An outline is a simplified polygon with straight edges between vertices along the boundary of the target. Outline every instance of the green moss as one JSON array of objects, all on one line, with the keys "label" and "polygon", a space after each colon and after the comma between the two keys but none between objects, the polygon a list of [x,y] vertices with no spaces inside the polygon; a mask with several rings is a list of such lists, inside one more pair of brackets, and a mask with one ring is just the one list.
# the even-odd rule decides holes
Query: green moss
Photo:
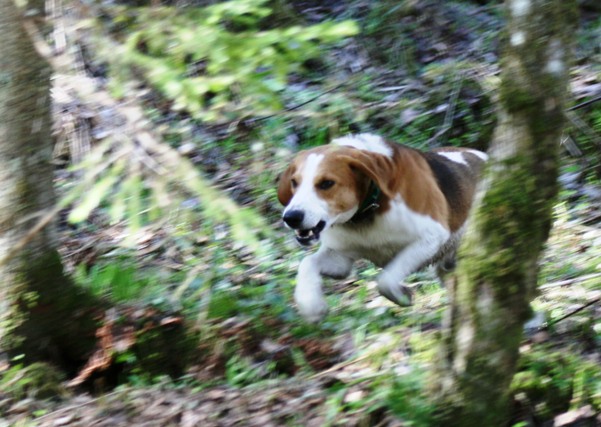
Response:
[{"label": "green moss", "polygon": [[9,351],[11,355],[24,354],[28,362],[49,360],[72,371],[87,356],[95,341],[94,332],[96,328],[96,323],[93,317],[97,310],[102,310],[103,303],[72,283],[64,274],[59,254],[53,249],[44,254],[26,254],[21,257],[20,264],[17,268],[21,272],[17,277],[12,289],[15,305],[13,312],[16,318],[13,330],[7,338],[13,344]]}]

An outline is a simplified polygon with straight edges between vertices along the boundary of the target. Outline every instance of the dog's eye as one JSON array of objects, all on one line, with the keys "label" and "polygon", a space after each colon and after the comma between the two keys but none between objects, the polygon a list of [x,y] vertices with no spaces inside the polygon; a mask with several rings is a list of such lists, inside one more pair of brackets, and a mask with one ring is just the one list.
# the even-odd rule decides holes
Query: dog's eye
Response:
[{"label": "dog's eye", "polygon": [[295,179],[291,179],[291,184],[292,188],[296,188],[298,185],[297,181]]},{"label": "dog's eye", "polygon": [[331,180],[321,180],[317,185],[318,188],[322,190],[326,190],[334,186],[335,182]]}]

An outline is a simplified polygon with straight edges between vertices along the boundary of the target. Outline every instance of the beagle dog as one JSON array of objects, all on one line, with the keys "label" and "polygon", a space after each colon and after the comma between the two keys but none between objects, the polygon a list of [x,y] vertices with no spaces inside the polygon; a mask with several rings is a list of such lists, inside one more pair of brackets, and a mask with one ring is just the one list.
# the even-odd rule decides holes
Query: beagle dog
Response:
[{"label": "beagle dog", "polygon": [[383,268],[377,279],[377,288],[381,295],[402,306],[411,305],[411,291],[402,283],[408,275],[430,264],[436,264],[439,277],[454,266],[455,255],[474,197],[479,177],[487,156],[484,152],[465,148],[447,147],[424,152],[403,145],[391,143],[374,134],[357,134],[334,139],[331,144],[300,152],[281,176],[278,189],[278,199],[284,205],[283,220],[287,226],[295,231],[297,241],[305,247],[319,241],[321,245],[316,252],[304,258],[299,266],[294,297],[301,315],[309,322],[318,322],[327,314],[327,306],[322,289],[322,276],[343,278],[349,275],[354,262],[359,259],[366,259]]}]

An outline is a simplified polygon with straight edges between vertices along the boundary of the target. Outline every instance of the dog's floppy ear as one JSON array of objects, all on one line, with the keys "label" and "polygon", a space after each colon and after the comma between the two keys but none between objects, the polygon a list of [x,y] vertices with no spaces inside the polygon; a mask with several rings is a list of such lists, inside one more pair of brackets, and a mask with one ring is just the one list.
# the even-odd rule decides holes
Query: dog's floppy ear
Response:
[{"label": "dog's floppy ear", "polygon": [[376,153],[357,150],[351,155],[349,155],[347,160],[351,169],[364,175],[375,182],[375,184],[379,187],[383,194],[390,198],[394,198],[395,178],[393,171],[393,162],[389,157]]},{"label": "dog's floppy ear", "polygon": [[292,164],[282,173],[281,173],[278,179],[279,180],[277,193],[279,202],[284,206],[287,206],[290,201],[292,197],[291,181],[291,177],[294,172],[295,168],[294,164]]}]

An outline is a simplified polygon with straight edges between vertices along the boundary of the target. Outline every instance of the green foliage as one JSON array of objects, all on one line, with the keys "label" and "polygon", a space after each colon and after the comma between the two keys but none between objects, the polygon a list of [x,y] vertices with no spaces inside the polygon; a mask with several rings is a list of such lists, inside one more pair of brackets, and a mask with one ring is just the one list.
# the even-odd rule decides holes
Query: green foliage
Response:
[{"label": "green foliage", "polygon": [[65,379],[64,374],[54,367],[48,364],[38,362],[25,366],[20,363],[16,363],[3,373],[0,377],[0,389],[16,400],[24,399],[28,397],[33,398],[43,399],[67,395],[67,392],[62,383]]},{"label": "green foliage", "polygon": [[74,277],[77,283],[84,287],[89,289],[95,295],[102,297],[107,297],[116,302],[124,302],[142,299],[144,295],[148,293],[152,284],[156,282],[156,278],[146,277],[140,277],[136,264],[131,260],[119,260],[115,259],[107,263],[100,263],[93,266],[88,269],[83,265],[78,266],[75,272]]},{"label": "green foliage", "polygon": [[399,376],[395,379],[388,399],[390,407],[392,411],[406,422],[408,426],[421,427],[428,427],[432,426],[433,414],[434,407],[430,403],[424,391],[425,389],[424,374],[417,369],[407,374]]},{"label": "green foliage", "polygon": [[[96,261],[97,265],[76,267],[77,281],[119,302],[159,299],[181,309],[188,319],[195,320],[201,349],[195,349],[202,369],[214,363],[209,379],[192,375],[195,386],[206,387],[211,380],[242,388],[281,376],[293,376],[300,381],[319,377],[325,368],[314,365],[328,356],[309,352],[298,343],[309,341],[316,346],[349,346],[349,355],[336,353],[328,361],[335,369],[328,373],[324,408],[329,425],[343,425],[346,414],[373,413],[376,419],[388,407],[408,425],[429,426],[432,407],[424,396],[423,368],[432,364],[447,292],[438,288],[427,273],[412,278],[427,285],[417,288],[415,306],[404,309],[379,301],[372,284],[379,270],[366,263],[359,266],[357,283],[331,282],[335,290],[326,295],[332,311],[321,325],[305,324],[294,309],[292,294],[296,266],[303,253],[274,225],[279,218],[274,181],[297,144],[283,147],[282,142],[290,135],[299,136],[299,148],[321,145],[361,124],[361,131],[375,131],[396,140],[422,148],[445,143],[474,146],[487,141],[492,125],[491,103],[477,64],[459,58],[423,66],[416,57],[417,39],[410,37],[419,27],[396,19],[412,13],[411,2],[368,2],[369,20],[363,27],[369,39],[370,60],[377,56],[396,69],[384,80],[380,69],[365,69],[345,87],[313,100],[331,82],[328,75],[304,75],[306,60],[325,56],[319,50],[357,31],[352,24],[322,24],[312,27],[277,28],[267,1],[235,1],[204,8],[158,8],[124,11],[112,22],[125,28],[122,46],[110,46],[111,74],[118,79],[108,83],[117,94],[128,95],[128,88],[142,80],[174,103],[170,107],[192,115],[177,123],[158,109],[149,112],[163,135],[169,145],[119,138],[95,149],[80,169],[83,180],[61,203],[76,203],[68,219],[79,225],[97,214],[109,220],[135,254],[139,236],[147,233],[162,241],[161,249],[123,258],[117,250]],[[535,393],[561,393],[570,389],[573,405],[591,402],[597,408],[601,402],[601,384],[591,366],[578,370],[571,368],[544,370],[529,364],[519,382]],[[198,167],[171,148],[191,141],[202,158],[211,158],[247,179],[241,191],[252,200],[252,208],[241,208],[197,172]],[[128,350],[117,356],[131,383],[145,385],[152,383],[151,367],[169,362],[153,343],[170,349],[176,345],[152,336],[140,338],[141,351]],[[227,121],[281,110],[282,105],[297,105],[312,100],[300,109],[259,121],[255,128],[238,132],[231,128],[212,139],[195,134],[200,121]],[[597,267],[592,257],[583,268],[578,259],[567,263],[561,250],[546,266],[550,277],[570,277]],[[398,375],[399,356],[412,367],[410,373]],[[415,80],[398,82],[398,68],[405,68]],[[266,342],[284,349],[273,354],[259,348]],[[311,80],[292,87],[286,85],[291,77]],[[356,390],[363,392],[357,400],[347,399]],[[231,183],[216,182],[224,189]],[[168,259],[163,268],[153,268]],[[568,387],[567,374],[574,377]]]},{"label": "green foliage", "polygon": [[[232,240],[245,246],[257,255],[266,256],[266,246],[260,239],[267,229],[263,219],[250,208],[240,207],[226,195],[217,190],[202,176],[191,162],[166,144],[157,142],[146,134],[142,144],[123,138],[118,141],[109,140],[95,148],[75,169],[83,172],[82,181],[70,189],[61,201],[61,205],[75,204],[68,218],[73,223],[81,223],[97,208],[102,208],[112,223],[122,223],[128,231],[123,244],[127,246],[135,246],[135,239],[139,237],[143,227],[158,223],[173,230],[173,234],[192,234],[197,228],[199,214],[212,225],[228,224]],[[191,199],[195,206],[200,199],[199,212],[186,207]]]},{"label": "green foliage", "polygon": [[372,58],[382,63],[394,66],[414,75],[419,71],[419,65],[416,55],[416,41],[412,33],[418,25],[415,19],[405,19],[411,17],[414,9],[411,1],[405,1],[385,0],[387,1],[370,2],[369,13],[365,21],[363,34],[361,39],[369,51]]},{"label": "green foliage", "polygon": [[321,56],[323,47],[357,33],[357,26],[351,21],[322,23],[310,26],[296,26],[266,29],[261,28],[273,12],[266,5],[268,0],[233,0],[202,8],[163,8],[139,9],[137,17],[129,25],[130,32],[116,57],[107,56],[113,61],[113,77],[118,77],[124,67],[138,70],[148,82],[174,103],[172,109],[187,112],[203,121],[219,122],[235,120],[245,116],[270,114],[283,108],[280,93],[286,88],[290,74],[301,72],[306,61]]},{"label": "green foliage", "polygon": [[523,352],[521,356],[517,372],[511,386],[511,392],[522,404],[526,404],[535,410],[535,414],[539,420],[547,420],[571,407],[577,408],[591,403],[596,410],[600,409],[599,391],[601,386],[601,372],[595,362],[589,362],[577,356],[562,352],[542,348]]},{"label": "green foliage", "polygon": [[260,381],[268,377],[273,376],[272,372],[274,371],[275,366],[275,362],[268,362],[258,365],[248,358],[237,355],[233,355],[226,363],[225,374],[226,381],[231,385],[237,387],[247,386]]}]

